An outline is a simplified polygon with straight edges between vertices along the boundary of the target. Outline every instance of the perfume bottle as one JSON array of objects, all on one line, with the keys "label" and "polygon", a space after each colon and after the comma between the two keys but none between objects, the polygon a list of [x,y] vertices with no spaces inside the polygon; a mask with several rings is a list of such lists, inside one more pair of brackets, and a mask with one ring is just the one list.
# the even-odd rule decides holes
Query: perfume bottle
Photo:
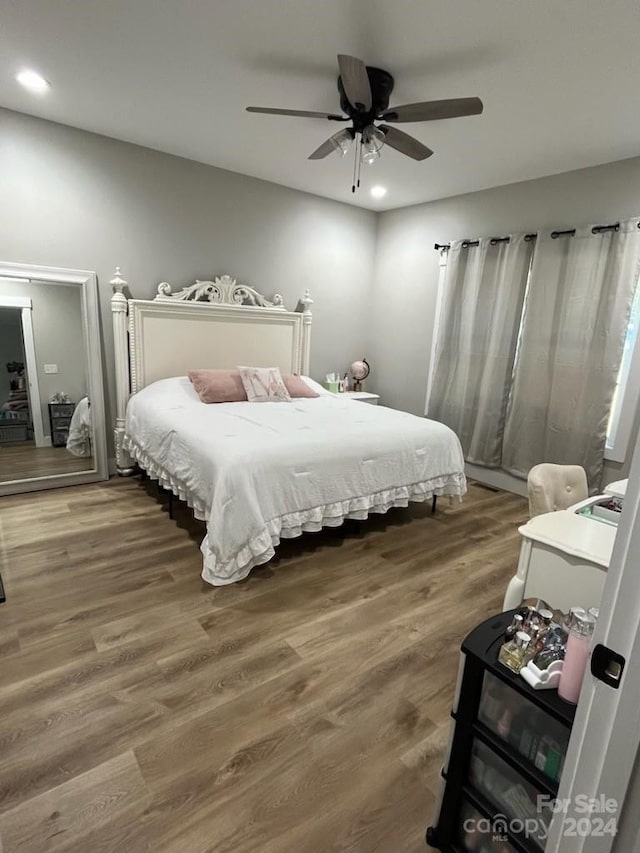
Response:
[{"label": "perfume bottle", "polygon": [[559,625],[552,625],[547,633],[545,637],[545,646],[554,645],[559,645],[566,648],[568,633],[564,628]]},{"label": "perfume bottle", "polygon": [[568,632],[575,617],[578,616],[584,616],[587,612],[584,607],[575,606],[570,608],[569,614],[565,618],[564,622],[564,626],[567,631]]},{"label": "perfume bottle", "polygon": [[565,649],[564,645],[556,643],[545,647],[536,653],[533,659],[533,661],[540,670],[544,670],[548,668],[550,664],[557,660],[564,660],[565,653]]},{"label": "perfume bottle", "polygon": [[553,615],[551,611],[543,609],[539,611],[539,619],[537,623],[535,639],[532,635],[532,641],[530,645],[530,648],[533,654],[542,650],[546,642],[546,639],[550,631]]},{"label": "perfume bottle", "polygon": [[528,632],[527,630],[530,626],[537,615],[537,611],[535,607],[531,605],[522,605],[518,612],[519,614],[523,616],[523,631]]},{"label": "perfume bottle", "polygon": [[517,632],[523,630],[523,616],[517,612],[513,617],[511,624],[506,628],[505,633],[505,637],[507,641],[512,640],[515,636]]},{"label": "perfume bottle", "polygon": [[498,658],[501,663],[517,675],[525,664],[525,656],[531,639],[529,635],[523,631],[519,631],[512,640],[504,644],[501,648],[499,652]]},{"label": "perfume bottle", "polygon": [[545,627],[549,628],[553,621],[553,614],[551,610],[545,609],[541,609],[539,612],[540,618]]}]

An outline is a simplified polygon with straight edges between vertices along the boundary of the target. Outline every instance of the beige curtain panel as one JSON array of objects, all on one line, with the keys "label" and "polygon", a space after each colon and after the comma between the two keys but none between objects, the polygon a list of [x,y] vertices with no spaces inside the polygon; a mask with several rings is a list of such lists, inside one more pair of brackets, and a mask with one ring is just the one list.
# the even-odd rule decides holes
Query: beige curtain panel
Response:
[{"label": "beige curtain panel", "polygon": [[490,467],[500,467],[502,459],[502,442],[524,296],[535,241],[526,241],[524,235],[512,235],[509,241],[492,244],[490,239],[481,239],[478,246],[463,247],[461,240],[453,243],[448,252],[435,356],[435,368],[427,415],[450,426],[459,436],[466,461]]},{"label": "beige curtain panel", "polygon": [[505,426],[501,467],[516,476],[525,477],[530,468],[541,462],[581,465],[585,468],[591,488],[598,487],[602,469],[608,420],[620,364],[631,305],[640,270],[640,232],[635,219],[620,223],[619,230],[593,234],[591,228],[578,229],[573,236],[539,235],[536,244],[510,401]]}]

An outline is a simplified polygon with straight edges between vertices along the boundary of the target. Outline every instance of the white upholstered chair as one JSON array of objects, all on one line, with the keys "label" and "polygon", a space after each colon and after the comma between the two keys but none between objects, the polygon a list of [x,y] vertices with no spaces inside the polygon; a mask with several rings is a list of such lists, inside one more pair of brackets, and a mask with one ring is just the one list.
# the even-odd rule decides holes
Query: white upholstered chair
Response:
[{"label": "white upholstered chair", "polygon": [[589,497],[586,473],[582,467],[574,465],[560,465],[548,463],[543,463],[533,467],[529,472],[527,479],[530,517],[567,508]]}]

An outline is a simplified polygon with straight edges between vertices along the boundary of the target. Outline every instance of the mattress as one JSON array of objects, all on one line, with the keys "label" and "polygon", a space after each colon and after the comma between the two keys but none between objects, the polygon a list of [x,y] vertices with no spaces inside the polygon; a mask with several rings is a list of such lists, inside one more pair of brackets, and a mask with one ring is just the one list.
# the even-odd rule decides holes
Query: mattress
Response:
[{"label": "mattress", "polygon": [[245,578],[253,567],[269,561],[279,540],[342,524],[346,518],[360,519],[436,495],[462,496],[466,490],[463,455],[456,435],[445,425],[396,410],[366,404],[335,395],[277,403],[202,404],[186,376],[156,381],[133,396],[127,406],[124,444],[129,453],[153,477],[182,498],[208,526],[202,545],[204,580],[217,586]]}]

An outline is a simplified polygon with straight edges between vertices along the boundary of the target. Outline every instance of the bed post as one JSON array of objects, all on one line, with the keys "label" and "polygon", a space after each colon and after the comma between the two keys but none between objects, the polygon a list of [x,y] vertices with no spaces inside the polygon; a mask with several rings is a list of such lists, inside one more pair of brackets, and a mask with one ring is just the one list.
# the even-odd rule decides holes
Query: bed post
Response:
[{"label": "bed post", "polygon": [[127,324],[128,320],[128,301],[122,289],[128,284],[121,276],[119,267],[117,267],[114,278],[110,281],[113,291],[111,302],[113,328],[115,363],[116,398],[116,413],[114,433],[114,439],[117,473],[122,476],[128,476],[135,472],[134,461],[125,451],[123,445],[125,422],[125,412],[130,390],[128,340]]},{"label": "bed post", "polygon": [[312,318],[311,306],[313,305],[313,300],[310,296],[308,288],[304,293],[304,297],[300,300],[303,306],[302,347],[300,373],[304,375],[309,375],[310,363],[310,342]]}]

